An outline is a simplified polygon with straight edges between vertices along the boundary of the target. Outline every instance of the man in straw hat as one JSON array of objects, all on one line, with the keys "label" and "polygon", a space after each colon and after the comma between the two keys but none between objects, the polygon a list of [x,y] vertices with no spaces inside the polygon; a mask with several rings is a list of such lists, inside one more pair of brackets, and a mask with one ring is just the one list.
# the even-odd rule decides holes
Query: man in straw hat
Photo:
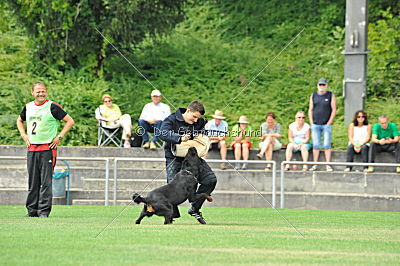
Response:
[{"label": "man in straw hat", "polygon": [[[211,142],[211,148],[212,150],[216,150],[220,149],[221,160],[226,160],[227,149],[226,140],[226,135],[228,131],[228,126],[227,122],[223,121],[225,118],[222,111],[218,110],[216,110],[214,115],[211,116],[215,119],[213,119],[208,122],[204,128],[208,130],[208,135],[210,136]],[[225,163],[221,163],[220,166],[222,170],[226,170],[226,166]]]},{"label": "man in straw hat", "polygon": [[[193,139],[194,135],[204,132],[204,128],[206,123],[202,116],[204,115],[205,111],[203,104],[198,101],[192,101],[187,108],[180,108],[165,119],[162,124],[160,137],[165,143],[164,148],[166,161],[167,181],[169,184],[181,169],[184,158],[175,156],[173,152],[175,145]],[[198,181],[200,185],[197,190],[197,193],[205,193],[211,196],[211,193],[215,188],[217,181],[215,174],[205,160],[202,159]],[[199,223],[206,224],[206,221],[203,217],[200,211],[205,199],[201,199],[192,203],[191,207],[188,211],[189,215],[195,217]],[[174,207],[174,218],[180,217],[179,211],[177,207]]]},{"label": "man in straw hat", "polygon": [[[242,156],[244,161],[249,159],[249,154],[252,144],[249,140],[251,136],[252,130],[251,126],[247,125],[249,124],[248,118],[245,116],[240,116],[238,123],[234,126],[232,130],[232,134],[235,140],[230,145],[234,151],[235,160],[240,160]],[[248,163],[243,163],[242,170],[246,170],[248,167]],[[239,163],[235,163],[235,169],[239,170]]]}]

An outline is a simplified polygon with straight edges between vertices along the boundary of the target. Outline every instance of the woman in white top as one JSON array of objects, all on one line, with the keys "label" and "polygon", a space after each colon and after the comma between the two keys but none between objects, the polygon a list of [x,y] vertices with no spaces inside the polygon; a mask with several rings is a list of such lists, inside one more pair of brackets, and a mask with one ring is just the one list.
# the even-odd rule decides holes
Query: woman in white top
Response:
[{"label": "woman in white top", "polygon": [[[364,164],[368,162],[368,158],[369,144],[368,142],[370,138],[372,129],[372,125],[368,123],[367,113],[362,110],[355,112],[353,122],[349,125],[348,132],[349,143],[347,153],[347,162],[353,162],[355,152],[356,154],[361,153]],[[352,166],[347,166],[344,171],[349,172],[352,170]],[[364,172],[366,172],[368,167],[364,165]]]},{"label": "woman in white top", "polygon": [[[301,155],[304,162],[308,162],[309,150],[311,149],[310,138],[310,125],[305,122],[305,111],[298,111],[295,117],[295,121],[289,125],[288,135],[289,143],[286,150],[286,161],[291,161],[292,153],[295,152],[301,151]],[[303,165],[302,171],[307,171],[307,165]],[[285,168],[286,172],[290,169],[290,165],[287,164]]]}]

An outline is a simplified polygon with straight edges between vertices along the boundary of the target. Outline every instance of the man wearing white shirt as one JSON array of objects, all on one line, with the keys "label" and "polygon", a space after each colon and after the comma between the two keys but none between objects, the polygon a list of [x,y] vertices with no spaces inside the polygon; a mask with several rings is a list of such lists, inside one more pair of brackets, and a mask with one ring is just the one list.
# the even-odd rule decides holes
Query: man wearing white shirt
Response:
[{"label": "man wearing white shirt", "polygon": [[[158,90],[152,90],[151,96],[152,102],[145,105],[140,116],[138,123],[140,127],[143,140],[143,148],[157,149],[155,144],[158,140],[158,136],[157,132],[160,132],[162,122],[165,118],[171,114],[169,106],[161,102],[162,98],[162,93]],[[149,137],[148,132],[156,133],[149,142]]]},{"label": "man wearing white shirt", "polygon": [[[227,122],[224,121],[225,117],[223,116],[223,112],[219,110],[216,110],[214,115],[211,116],[215,119],[213,119],[206,124],[204,128],[208,130],[208,134],[210,137],[212,145],[211,144],[211,149],[216,150],[220,149],[221,160],[226,160],[227,149],[226,140],[226,135],[228,132],[228,126]],[[220,164],[220,168],[223,170],[227,169],[224,162]]]}]

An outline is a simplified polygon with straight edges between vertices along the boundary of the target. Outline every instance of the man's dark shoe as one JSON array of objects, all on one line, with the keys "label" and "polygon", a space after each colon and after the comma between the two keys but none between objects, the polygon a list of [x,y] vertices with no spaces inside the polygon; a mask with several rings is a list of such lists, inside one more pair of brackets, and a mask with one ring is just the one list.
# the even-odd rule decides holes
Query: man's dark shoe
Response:
[{"label": "man's dark shoe", "polygon": [[38,215],[28,214],[27,214],[23,217],[38,217]]},{"label": "man's dark shoe", "polygon": [[196,218],[199,223],[202,224],[207,224],[206,220],[202,217],[202,215],[200,211],[197,211],[191,208],[188,210],[188,214]]}]

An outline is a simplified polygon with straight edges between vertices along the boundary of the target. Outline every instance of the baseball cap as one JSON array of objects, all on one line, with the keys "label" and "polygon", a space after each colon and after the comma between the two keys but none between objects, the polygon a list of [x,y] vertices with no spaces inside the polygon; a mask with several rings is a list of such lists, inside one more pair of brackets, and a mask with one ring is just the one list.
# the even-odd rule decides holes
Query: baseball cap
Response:
[{"label": "baseball cap", "polygon": [[318,82],[318,84],[328,84],[327,79],[325,78],[320,78]]}]

